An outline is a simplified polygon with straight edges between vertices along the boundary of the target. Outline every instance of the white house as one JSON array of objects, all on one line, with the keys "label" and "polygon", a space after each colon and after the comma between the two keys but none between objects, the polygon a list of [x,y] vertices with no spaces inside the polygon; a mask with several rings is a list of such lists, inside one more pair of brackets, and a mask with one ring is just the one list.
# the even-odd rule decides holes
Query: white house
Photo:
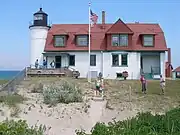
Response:
[{"label": "white house", "polygon": [[37,58],[42,66],[43,59],[47,59],[48,68],[51,68],[50,64],[54,59],[55,63],[55,68],[67,67],[72,68],[80,72],[80,77],[87,77],[89,64],[92,65],[90,69],[92,77],[96,77],[99,72],[101,72],[105,78],[113,79],[117,78],[117,73],[122,73],[123,71],[127,71],[129,75],[127,79],[139,79],[142,71],[148,79],[152,79],[161,74],[165,77],[165,53],[168,49],[167,48],[165,39],[164,34],[162,30],[158,24],[135,23],[125,23],[120,19],[115,22],[116,23],[110,24],[105,22],[105,11],[102,12],[102,23],[98,24],[91,28],[91,51],[90,64],[88,58],[88,24],[54,24],[50,27],[47,23],[48,15],[40,9],[38,12],[34,14],[34,19],[33,23],[30,27],[30,33],[31,58],[30,62],[31,68],[34,68],[35,62]]}]

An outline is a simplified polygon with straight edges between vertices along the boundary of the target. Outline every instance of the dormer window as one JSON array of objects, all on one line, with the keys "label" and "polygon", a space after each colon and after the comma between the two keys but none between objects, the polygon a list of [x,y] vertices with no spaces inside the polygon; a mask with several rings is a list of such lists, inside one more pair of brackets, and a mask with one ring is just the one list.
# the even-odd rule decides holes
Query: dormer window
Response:
[{"label": "dormer window", "polygon": [[55,35],[57,36],[54,36],[54,46],[56,47],[60,47],[65,46],[65,44],[66,36],[59,35]]},{"label": "dormer window", "polygon": [[128,46],[128,34],[115,34],[117,35],[112,35],[112,46]]},{"label": "dormer window", "polygon": [[76,45],[79,46],[88,46],[88,35],[77,35],[76,38]]},{"label": "dormer window", "polygon": [[146,46],[154,46],[154,36],[152,35],[143,35],[143,45]]}]

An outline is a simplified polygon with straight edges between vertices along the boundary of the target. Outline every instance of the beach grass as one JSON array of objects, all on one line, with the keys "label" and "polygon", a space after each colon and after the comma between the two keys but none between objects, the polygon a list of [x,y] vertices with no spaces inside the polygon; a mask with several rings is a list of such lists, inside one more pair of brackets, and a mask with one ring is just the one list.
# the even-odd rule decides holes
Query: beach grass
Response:
[{"label": "beach grass", "polygon": [[10,108],[11,112],[10,110],[10,116],[13,117],[18,117],[20,112],[21,112],[21,110],[19,106],[19,104],[21,104],[27,99],[25,98],[24,97],[20,95],[15,93],[13,94],[8,95],[8,94],[6,95],[2,94],[2,96],[0,92],[0,104],[2,104],[6,105]]},{"label": "beach grass", "polygon": [[1,80],[0,78],[0,85],[7,83],[9,80]]},{"label": "beach grass", "polygon": [[0,96],[0,103],[3,103],[9,106],[9,107],[13,107],[17,105],[18,104],[23,103],[24,100],[25,102],[25,98],[24,97],[20,95],[15,93],[15,94],[6,95]]}]

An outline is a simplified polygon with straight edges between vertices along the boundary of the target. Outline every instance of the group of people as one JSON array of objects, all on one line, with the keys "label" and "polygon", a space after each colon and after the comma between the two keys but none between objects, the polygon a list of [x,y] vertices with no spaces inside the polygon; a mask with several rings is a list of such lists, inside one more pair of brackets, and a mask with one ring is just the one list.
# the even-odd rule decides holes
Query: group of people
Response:
[{"label": "group of people", "polygon": [[[141,75],[140,81],[141,81],[142,88],[142,92],[145,94],[146,94],[147,86],[147,82],[144,76],[145,75]],[[160,86],[162,93],[163,94],[164,94],[165,86],[165,80],[161,74],[160,76]]]},{"label": "group of people", "polygon": [[[47,62],[44,58],[43,63],[43,69],[47,68]],[[39,67],[39,63],[38,59],[36,59],[35,64],[35,68],[38,69]],[[55,61],[53,60],[50,64],[51,68],[55,68]]]},{"label": "group of people", "polygon": [[[95,96],[97,96],[101,94],[102,98],[104,95],[104,81],[101,73],[100,73],[96,80],[95,87],[96,87],[94,93]],[[141,75],[140,81],[141,81],[142,88],[142,92],[145,94],[146,94],[147,88],[147,82],[144,75]],[[161,74],[160,76],[160,86],[162,93],[163,94],[164,94],[165,86],[165,80]]]}]

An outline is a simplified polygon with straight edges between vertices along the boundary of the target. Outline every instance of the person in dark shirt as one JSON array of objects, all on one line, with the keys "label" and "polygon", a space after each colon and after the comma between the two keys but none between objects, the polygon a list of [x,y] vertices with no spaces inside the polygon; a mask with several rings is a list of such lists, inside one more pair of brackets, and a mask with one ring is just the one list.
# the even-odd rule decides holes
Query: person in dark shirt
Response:
[{"label": "person in dark shirt", "polygon": [[142,89],[142,91],[145,95],[146,93],[147,88],[146,90],[146,88],[147,82],[144,76],[145,75],[141,75],[140,82],[141,80]]},{"label": "person in dark shirt", "polygon": [[47,68],[47,62],[44,58],[43,63],[43,68]]}]

